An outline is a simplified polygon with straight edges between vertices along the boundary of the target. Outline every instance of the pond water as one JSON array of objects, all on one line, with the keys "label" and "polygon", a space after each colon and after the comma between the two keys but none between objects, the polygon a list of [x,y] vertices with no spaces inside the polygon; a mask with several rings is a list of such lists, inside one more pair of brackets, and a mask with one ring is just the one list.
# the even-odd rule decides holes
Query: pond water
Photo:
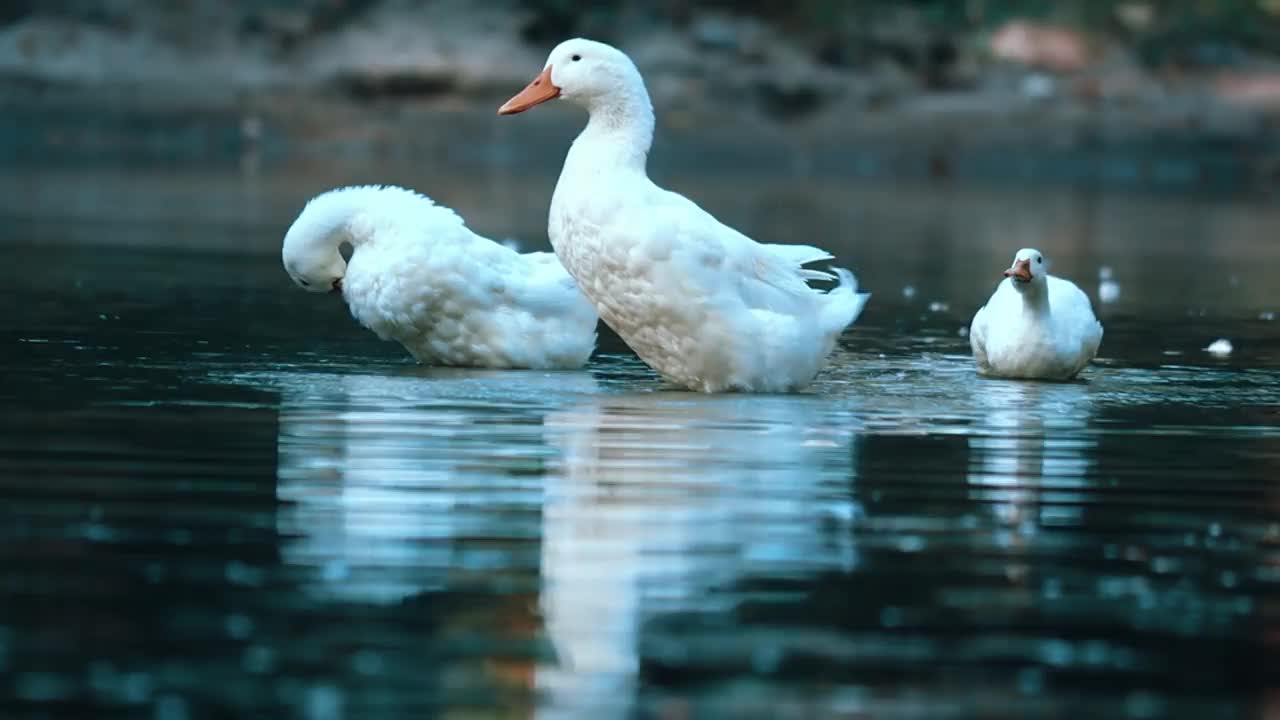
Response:
[{"label": "pond water", "polygon": [[[303,198],[337,182],[338,172],[256,177],[185,174],[171,170],[124,173],[42,170],[0,180],[5,202],[0,465],[0,714],[7,717],[301,718],[508,717],[1268,717],[1280,711],[1280,339],[1275,208],[1241,201],[909,186],[808,186],[703,177],[680,186],[752,235],[830,246],[874,294],[812,391],[790,396],[702,396],[669,390],[608,333],[586,371],[546,373],[424,369],[354,325],[337,298],[297,292],[277,265],[278,239]],[[1038,245],[1097,300],[1100,267],[1110,266],[1118,297],[1098,308],[1107,329],[1100,358],[1080,382],[1048,385],[976,378],[961,331],[1021,245]],[[487,233],[535,239],[549,187],[489,179],[463,191],[436,178],[448,201]],[[1202,350],[1219,336],[1235,344],[1226,358]]]}]

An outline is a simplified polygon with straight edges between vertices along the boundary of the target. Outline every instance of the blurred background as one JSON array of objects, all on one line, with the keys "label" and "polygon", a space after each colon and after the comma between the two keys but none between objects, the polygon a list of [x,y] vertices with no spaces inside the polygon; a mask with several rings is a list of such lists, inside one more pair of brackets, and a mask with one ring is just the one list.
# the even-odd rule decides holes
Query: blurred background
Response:
[{"label": "blurred background", "polygon": [[1273,0],[1116,1],[908,0],[758,2],[605,0],[587,4],[558,0],[496,0],[489,2],[382,0],[179,0],[175,2],[111,0],[14,0],[0,13],[0,72],[8,97],[30,103],[77,100],[116,108],[233,110],[288,114],[279,101],[320,98],[360,105],[384,99],[409,103],[486,104],[511,92],[556,42],[578,34],[627,48],[645,72],[663,116],[678,126],[702,116],[734,116],[738,122],[790,123],[859,135],[858,126],[911,121],[910,130],[972,134],[989,121],[1055,123],[1054,130],[1095,131],[1106,137],[1144,132],[1245,141],[1263,138],[1280,110],[1280,4]]},{"label": "blurred background", "polygon": [[[243,162],[248,173],[304,158],[418,165],[423,173],[454,162],[474,168],[503,162],[546,173],[562,158],[563,144],[530,142],[530,126],[572,127],[576,122],[544,113],[500,124],[491,111],[539,70],[549,48],[575,34],[611,42],[627,50],[645,74],[665,132],[707,152],[679,153],[684,162],[715,166],[717,150],[739,163],[755,160],[770,172],[806,173],[825,160],[837,175],[1084,184],[1214,191],[1266,188],[1280,180],[1280,4],[1273,0],[1106,1],[908,0],[757,2],[608,0],[585,4],[559,0],[248,0],[242,1],[14,0],[0,10],[0,158],[19,163],[119,161],[173,164]],[[677,163],[660,142],[655,161]],[[518,156],[507,134],[524,136]]]},{"label": "blurred background", "polygon": [[[41,223],[78,218],[101,225],[96,240],[274,252],[286,225],[308,197],[341,183],[404,183],[453,206],[479,230],[545,246],[540,226],[565,148],[583,119],[568,107],[498,119],[493,110],[538,72],[550,48],[570,35],[590,36],[622,46],[643,70],[658,111],[659,132],[652,158],[653,175],[751,231],[777,232],[752,214],[761,199],[808,202],[837,183],[923,183],[925,196],[967,188],[1172,192],[1186,199],[1273,199],[1280,172],[1280,6],[1275,0],[1117,1],[875,1],[801,0],[786,4],[615,0],[583,5],[564,0],[251,0],[241,1],[14,0],[0,11],[0,157],[11,170],[0,178],[0,212],[15,222],[13,233],[59,236]],[[847,186],[838,203],[857,217],[830,217],[818,228],[792,228],[787,234],[832,233],[838,256],[920,213],[920,189],[895,192],[899,218],[866,217],[884,202],[855,202],[860,188]],[[174,228],[194,221],[205,226],[198,241]],[[1038,239],[1015,240],[1000,233],[1001,254]],[[751,177],[758,193],[725,183]]]},{"label": "blurred background", "polygon": [[[307,198],[332,186],[373,182],[406,184],[458,209],[478,230],[545,247],[541,223],[563,154],[583,118],[569,107],[500,120],[493,110],[539,71],[550,47],[579,34],[617,44],[637,60],[654,98],[660,125],[652,174],[752,233],[826,234],[840,255],[918,218],[923,198],[978,188],[1113,191],[1176,193],[1183,199],[1270,199],[1280,181],[1280,4],[1273,0],[1104,1],[910,0],[758,2],[609,0],[586,4],[557,0],[270,0],[222,1],[13,0],[0,11],[0,156],[11,170],[0,177],[0,209],[19,236],[38,224],[46,240],[58,240],[44,220],[114,221],[134,225],[111,243],[180,244],[274,253],[283,229]],[[751,212],[771,203],[807,202],[824,223],[779,229]],[[895,187],[897,217],[876,217],[885,202],[854,199],[867,188]],[[1009,238],[1009,217],[994,218],[1000,254],[1041,240]],[[1042,201],[988,196],[1001,212]],[[166,224],[196,222],[199,239],[172,233]],[[1069,215],[1098,227],[1098,212]]]},{"label": "blurred background", "polygon": [[[1124,301],[1166,302],[1162,290],[1197,285],[1207,302],[1223,299],[1209,278],[1234,278],[1232,289],[1261,304],[1262,260],[1274,258],[1275,199],[1280,177],[1280,4],[1274,0],[1103,1],[907,0],[759,2],[610,0],[585,4],[556,0],[249,0],[243,1],[14,0],[0,12],[0,212],[17,242],[184,247],[274,256],[287,225],[308,198],[337,185],[392,182],[414,188],[457,210],[478,232],[545,249],[545,213],[565,150],[585,119],[576,108],[554,105],[513,118],[498,118],[494,110],[539,71],[551,46],[582,34],[619,45],[637,61],[654,99],[659,125],[650,173],[748,234],[765,241],[817,243],[854,267],[881,299],[907,293],[941,260],[950,268],[933,299],[964,302],[966,314],[989,288],[990,271],[1020,246],[1043,246],[1063,273],[1089,280],[1114,270],[1149,285],[1154,295],[1127,293]],[[1206,246],[1231,261],[1203,274]]]}]

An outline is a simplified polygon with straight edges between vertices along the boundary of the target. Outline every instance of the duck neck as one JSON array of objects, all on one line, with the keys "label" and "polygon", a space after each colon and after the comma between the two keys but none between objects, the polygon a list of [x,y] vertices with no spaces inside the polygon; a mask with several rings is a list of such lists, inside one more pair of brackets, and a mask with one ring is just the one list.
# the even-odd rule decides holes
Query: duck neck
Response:
[{"label": "duck neck", "polygon": [[596,168],[625,169],[645,173],[647,154],[652,144],[655,125],[655,119],[650,99],[642,83],[625,87],[588,104],[589,123],[573,144],[574,159]]},{"label": "duck neck", "polygon": [[1023,303],[1023,310],[1024,314],[1032,316],[1043,316],[1049,314],[1050,306],[1047,290],[1047,287],[1032,284],[1020,291]]},{"label": "duck neck", "polygon": [[440,235],[440,228],[463,224],[451,210],[435,205],[432,200],[412,190],[393,186],[352,186],[326,192],[309,202],[298,221],[305,229],[302,236],[311,237],[336,249],[346,242],[356,249],[362,246],[402,240],[417,243],[423,234]]},{"label": "duck neck", "polygon": [[373,186],[343,188],[325,193],[312,200],[304,211],[304,217],[310,228],[310,235],[336,250],[344,243],[349,243],[353,248],[357,248],[369,241],[376,232],[368,213],[386,205],[390,196],[398,192],[408,194],[396,188],[385,188]]}]

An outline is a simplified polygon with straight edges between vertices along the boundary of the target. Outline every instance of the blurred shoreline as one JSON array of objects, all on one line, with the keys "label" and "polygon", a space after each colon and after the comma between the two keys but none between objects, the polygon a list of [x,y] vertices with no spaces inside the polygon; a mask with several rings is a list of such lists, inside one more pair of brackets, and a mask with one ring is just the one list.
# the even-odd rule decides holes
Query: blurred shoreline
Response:
[{"label": "blurred shoreline", "polygon": [[[859,42],[764,23],[757,17],[715,9],[692,11],[677,24],[659,21],[642,5],[615,2],[613,17],[576,22],[571,30],[611,40],[632,54],[646,77],[661,124],[655,156],[680,173],[763,171],[801,176],[1005,182],[1204,192],[1272,192],[1280,182],[1280,59],[1256,52],[1226,52],[1235,45],[1197,41],[1180,51],[1200,60],[1143,64],[1135,51],[1063,23],[1014,19],[989,24],[984,31],[943,33],[907,12],[856,18]],[[100,0],[63,4],[62,12],[16,12],[0,30],[0,157],[12,164],[294,162],[318,155],[368,153],[375,162],[475,164],[532,173],[554,172],[582,118],[566,108],[499,120],[493,109],[536,73],[559,30],[533,9],[529,2],[461,3],[346,2],[245,2],[236,10],[199,0],[174,7],[140,2],[112,14],[117,3]],[[1126,3],[1127,12],[1137,18],[1150,4]]]},{"label": "blurred shoreline", "polygon": [[[906,110],[836,125],[785,125],[733,120],[705,124],[661,115],[651,165],[656,178],[668,172],[691,177],[752,173],[822,179],[1008,183],[1164,192],[1273,194],[1280,185],[1280,136],[1215,133],[1178,125],[1153,125],[1148,118],[1121,114],[1087,115],[1033,111],[958,116]],[[243,100],[224,107],[90,102],[79,96],[15,104],[0,120],[0,156],[9,167],[160,166],[237,166],[250,173],[313,162],[375,167],[391,172],[427,165],[464,173],[504,171],[515,176],[557,175],[566,150],[586,118],[567,104],[512,118],[498,118],[494,111],[502,98],[362,104],[312,96]]]}]

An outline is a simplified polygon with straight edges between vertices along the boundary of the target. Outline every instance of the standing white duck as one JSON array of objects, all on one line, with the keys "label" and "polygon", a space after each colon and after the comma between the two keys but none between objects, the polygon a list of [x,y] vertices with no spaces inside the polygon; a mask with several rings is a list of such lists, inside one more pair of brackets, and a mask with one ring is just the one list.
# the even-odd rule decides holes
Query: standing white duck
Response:
[{"label": "standing white duck", "polygon": [[[812,246],[760,244],[722,223],[687,198],[656,186],[647,176],[646,162],[656,124],[648,93],[638,70],[626,55],[609,45],[582,39],[564,41],[552,51],[540,76],[498,110],[500,114],[515,114],[558,96],[586,108],[590,120],[569,151],[550,206],[548,233],[554,250],[601,316],[643,360],[670,381],[697,391],[793,391],[810,383],[834,347],[838,336],[860,313],[869,295],[857,294],[854,276],[841,268],[832,273],[802,268],[807,263],[832,259],[828,252]],[[839,285],[825,294],[808,286],[806,280],[838,278]]]},{"label": "standing white duck", "polygon": [[[282,253],[284,266],[297,285],[314,292],[341,291],[355,319],[382,339],[399,341],[421,364],[498,368],[566,369],[582,367],[595,346],[597,319],[594,310],[552,252],[520,253],[471,232],[456,213],[413,191],[393,186],[359,186],[334,189],[311,199],[286,233]],[[349,264],[339,248],[346,242],[353,247]]]},{"label": "standing white duck", "polygon": [[997,377],[1029,379],[1066,380],[1073,378],[1095,357],[1103,335],[1103,328],[1096,318],[1087,295],[1071,282],[1048,274],[1043,254],[1033,248],[1018,250],[1012,266],[1003,273],[1005,277],[984,307],[975,314],[969,334],[976,363],[981,374]]}]

